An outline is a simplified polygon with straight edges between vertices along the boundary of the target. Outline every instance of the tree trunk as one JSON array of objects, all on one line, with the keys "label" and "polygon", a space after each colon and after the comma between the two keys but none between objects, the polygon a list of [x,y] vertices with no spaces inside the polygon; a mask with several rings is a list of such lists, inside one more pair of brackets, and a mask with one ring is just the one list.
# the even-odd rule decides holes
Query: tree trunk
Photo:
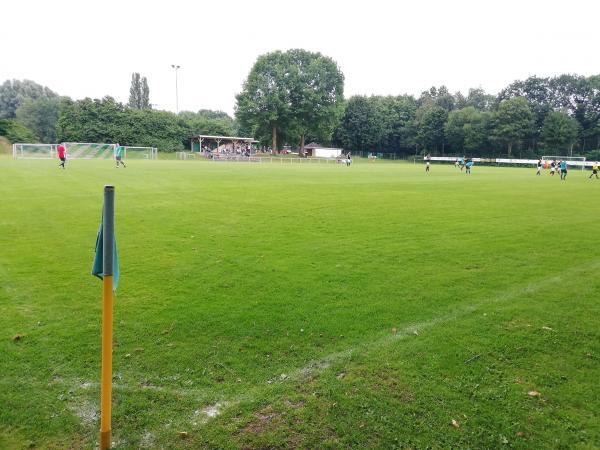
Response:
[{"label": "tree trunk", "polygon": [[300,156],[303,157],[304,155],[305,137],[305,135],[303,134],[301,134],[300,149]]},{"label": "tree trunk", "polygon": [[508,156],[510,159],[512,148],[512,143],[509,143],[508,146]]},{"label": "tree trunk", "polygon": [[277,128],[275,123],[273,123],[272,126],[272,150],[274,153],[277,152]]}]

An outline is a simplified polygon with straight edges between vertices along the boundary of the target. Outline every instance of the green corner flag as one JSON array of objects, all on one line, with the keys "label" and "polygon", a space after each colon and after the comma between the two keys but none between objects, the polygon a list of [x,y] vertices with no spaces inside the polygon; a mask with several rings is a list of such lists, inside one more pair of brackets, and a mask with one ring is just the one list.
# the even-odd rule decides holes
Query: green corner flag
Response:
[{"label": "green corner flag", "polygon": [[113,295],[118,283],[119,269],[115,236],[115,187],[107,184],[104,188],[104,200],[102,212],[102,222],[96,239],[96,251],[92,269],[92,274],[102,279],[102,357],[101,380],[100,437],[100,450],[108,450],[112,447],[111,438],[112,383],[113,323]]},{"label": "green corner flag", "polygon": [[[103,224],[101,223],[97,236],[95,248],[95,255],[92,270],[92,275],[96,276],[102,280],[104,276],[103,261],[104,248],[103,241]],[[119,279],[119,265],[117,252],[116,239],[113,240],[113,265],[112,263],[113,270],[113,290],[116,291]]]}]

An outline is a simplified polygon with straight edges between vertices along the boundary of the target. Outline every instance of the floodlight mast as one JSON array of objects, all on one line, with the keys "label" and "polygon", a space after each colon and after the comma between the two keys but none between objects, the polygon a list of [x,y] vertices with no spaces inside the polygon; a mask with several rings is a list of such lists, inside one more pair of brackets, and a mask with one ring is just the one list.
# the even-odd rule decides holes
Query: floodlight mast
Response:
[{"label": "floodlight mast", "polygon": [[182,66],[172,64],[171,66],[174,70],[175,68],[175,81],[176,101],[176,112],[178,115],[178,78],[177,73],[178,75],[178,69]]}]

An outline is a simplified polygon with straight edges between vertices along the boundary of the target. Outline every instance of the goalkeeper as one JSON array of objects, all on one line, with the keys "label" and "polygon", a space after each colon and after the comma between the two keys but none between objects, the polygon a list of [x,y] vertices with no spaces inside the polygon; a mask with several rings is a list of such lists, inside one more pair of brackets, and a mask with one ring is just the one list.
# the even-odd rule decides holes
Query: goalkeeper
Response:
[{"label": "goalkeeper", "polygon": [[115,150],[115,154],[116,168],[118,168],[121,163],[125,169],[127,167],[126,166],[122,159],[123,153],[123,147],[118,143],[117,142]]}]

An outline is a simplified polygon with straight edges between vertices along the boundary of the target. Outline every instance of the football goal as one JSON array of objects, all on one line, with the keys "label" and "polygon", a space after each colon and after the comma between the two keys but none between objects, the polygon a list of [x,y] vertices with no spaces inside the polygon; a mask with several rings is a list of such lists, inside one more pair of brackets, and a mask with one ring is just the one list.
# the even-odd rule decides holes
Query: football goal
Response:
[{"label": "football goal", "polygon": [[18,159],[50,159],[56,157],[56,144],[38,144],[18,143],[14,143],[12,147],[13,154],[13,158]]},{"label": "football goal", "polygon": [[124,146],[123,147],[123,159],[142,159],[153,160],[157,159],[157,148],[153,147]]},{"label": "football goal", "polygon": [[561,156],[557,155],[558,156],[552,155],[546,155],[542,157],[542,161],[549,163],[553,161],[559,162],[560,161],[566,161],[568,166],[572,166],[579,169],[583,170],[586,165],[586,157]]},{"label": "football goal", "polygon": [[[90,143],[64,142],[67,159],[113,159],[116,148],[116,144],[100,143]],[[15,143],[12,147],[13,158],[18,159],[49,159],[57,157],[57,148],[58,144],[49,144]],[[157,148],[153,147],[129,146],[123,146],[123,159],[140,159],[153,160],[157,159]]]}]

